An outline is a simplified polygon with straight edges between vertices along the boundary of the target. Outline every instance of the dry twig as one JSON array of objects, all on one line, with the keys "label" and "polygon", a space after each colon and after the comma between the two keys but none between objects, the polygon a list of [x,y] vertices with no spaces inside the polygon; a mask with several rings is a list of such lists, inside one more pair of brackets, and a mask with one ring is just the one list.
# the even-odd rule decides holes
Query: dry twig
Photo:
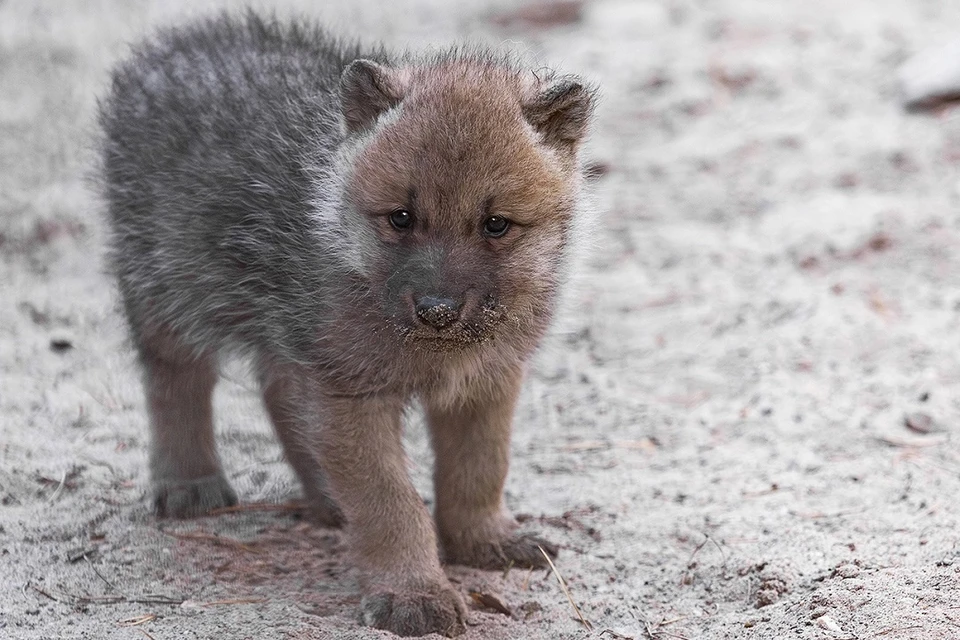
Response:
[{"label": "dry twig", "polygon": [[898,627],[892,627],[888,628],[876,633],[873,637],[878,637],[886,635],[891,633],[923,628],[923,625],[910,625],[912,626]]},{"label": "dry twig", "polygon": [[531,567],[525,577],[520,588],[524,591],[528,591],[529,587],[530,580],[535,569],[534,567]]},{"label": "dry twig", "polygon": [[199,603],[198,606],[203,607],[208,607],[228,605],[247,604],[255,604],[264,603],[268,601],[266,598],[236,598],[232,599],[228,599]]},{"label": "dry twig", "polygon": [[157,615],[150,613],[121,620],[117,622],[118,625],[124,627],[132,627],[144,624],[153,621],[157,619]]},{"label": "dry twig", "polygon": [[67,478],[67,471],[65,470],[62,474],[59,482],[56,488],[52,494],[47,498],[47,502],[54,502],[59,496],[62,492],[66,482]]},{"label": "dry twig", "polygon": [[101,579],[108,588],[112,590],[115,589],[115,585],[114,585],[102,575],[93,563],[89,560],[89,554],[84,554],[82,558],[90,567],[97,576],[97,577]]},{"label": "dry twig", "polygon": [[546,560],[559,583],[562,590],[576,613],[579,620],[584,627],[589,631],[593,631],[591,623],[584,618],[579,608],[574,601],[570,592],[565,582],[552,561],[550,557],[542,547],[537,546]]},{"label": "dry twig", "polygon": [[305,504],[293,502],[280,504],[272,503],[251,503],[241,504],[218,508],[208,512],[212,516],[226,514],[248,512],[301,512],[307,509]]},{"label": "dry twig", "polygon": [[249,545],[234,539],[218,535],[200,531],[183,533],[175,532],[163,531],[164,534],[182,540],[190,540],[207,541],[216,544],[233,548],[258,555],[259,551]]},{"label": "dry twig", "polygon": [[28,588],[55,602],[76,606],[109,605],[125,603],[134,604],[180,605],[184,602],[184,598],[176,598],[155,594],[149,594],[138,596],[115,595],[101,596],[78,596],[66,593],[61,593],[56,596],[28,582],[24,587],[24,591]]}]

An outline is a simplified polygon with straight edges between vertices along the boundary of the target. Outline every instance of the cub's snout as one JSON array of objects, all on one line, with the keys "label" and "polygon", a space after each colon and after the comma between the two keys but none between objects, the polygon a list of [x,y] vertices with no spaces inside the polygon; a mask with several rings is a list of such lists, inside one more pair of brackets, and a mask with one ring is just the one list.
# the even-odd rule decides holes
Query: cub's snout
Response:
[{"label": "cub's snout", "polygon": [[415,310],[417,318],[424,324],[438,330],[444,329],[454,324],[460,317],[460,312],[463,303],[450,298],[427,295],[415,298]]},{"label": "cub's snout", "polygon": [[442,350],[461,348],[471,344],[481,343],[493,338],[497,328],[503,322],[505,310],[492,294],[483,292],[471,287],[457,296],[448,292],[427,294],[417,293],[415,289],[406,295],[406,319],[398,319],[397,328],[406,338]]}]

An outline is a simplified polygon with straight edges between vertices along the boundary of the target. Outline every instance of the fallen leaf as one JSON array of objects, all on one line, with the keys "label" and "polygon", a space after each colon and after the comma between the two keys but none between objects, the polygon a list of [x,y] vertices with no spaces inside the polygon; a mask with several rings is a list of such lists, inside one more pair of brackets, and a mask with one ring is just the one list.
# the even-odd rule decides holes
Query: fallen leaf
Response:
[{"label": "fallen leaf", "polygon": [[513,617],[513,613],[510,607],[504,603],[502,599],[497,595],[492,593],[472,590],[468,592],[472,600],[477,604],[482,607],[493,610],[506,616]]}]

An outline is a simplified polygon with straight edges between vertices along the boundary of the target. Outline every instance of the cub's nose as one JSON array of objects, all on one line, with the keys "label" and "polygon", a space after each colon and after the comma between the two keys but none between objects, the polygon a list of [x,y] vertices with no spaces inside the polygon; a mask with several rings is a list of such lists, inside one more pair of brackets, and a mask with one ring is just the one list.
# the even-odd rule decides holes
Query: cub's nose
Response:
[{"label": "cub's nose", "polygon": [[423,296],[416,299],[415,304],[416,314],[422,322],[438,330],[443,329],[453,324],[459,318],[460,304],[453,299],[431,296]]}]

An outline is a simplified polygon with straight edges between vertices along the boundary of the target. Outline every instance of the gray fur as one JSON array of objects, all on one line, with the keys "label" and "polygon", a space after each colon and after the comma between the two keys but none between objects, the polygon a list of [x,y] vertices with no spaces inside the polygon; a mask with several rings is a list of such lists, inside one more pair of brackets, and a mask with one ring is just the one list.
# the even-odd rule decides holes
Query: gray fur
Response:
[{"label": "gray fur", "polygon": [[337,93],[342,70],[356,57],[383,58],[383,53],[341,43],[312,26],[260,18],[251,13],[241,22],[221,16],[188,28],[168,30],[135,51],[133,57],[114,72],[111,94],[101,104],[104,186],[113,231],[111,260],[135,337],[145,329],[145,322],[168,328],[196,349],[217,348],[276,353],[287,359],[300,359],[313,348],[316,327],[333,315],[328,302],[341,296],[350,271],[315,241],[311,202],[315,199],[313,174],[324,173],[342,138]]}]

